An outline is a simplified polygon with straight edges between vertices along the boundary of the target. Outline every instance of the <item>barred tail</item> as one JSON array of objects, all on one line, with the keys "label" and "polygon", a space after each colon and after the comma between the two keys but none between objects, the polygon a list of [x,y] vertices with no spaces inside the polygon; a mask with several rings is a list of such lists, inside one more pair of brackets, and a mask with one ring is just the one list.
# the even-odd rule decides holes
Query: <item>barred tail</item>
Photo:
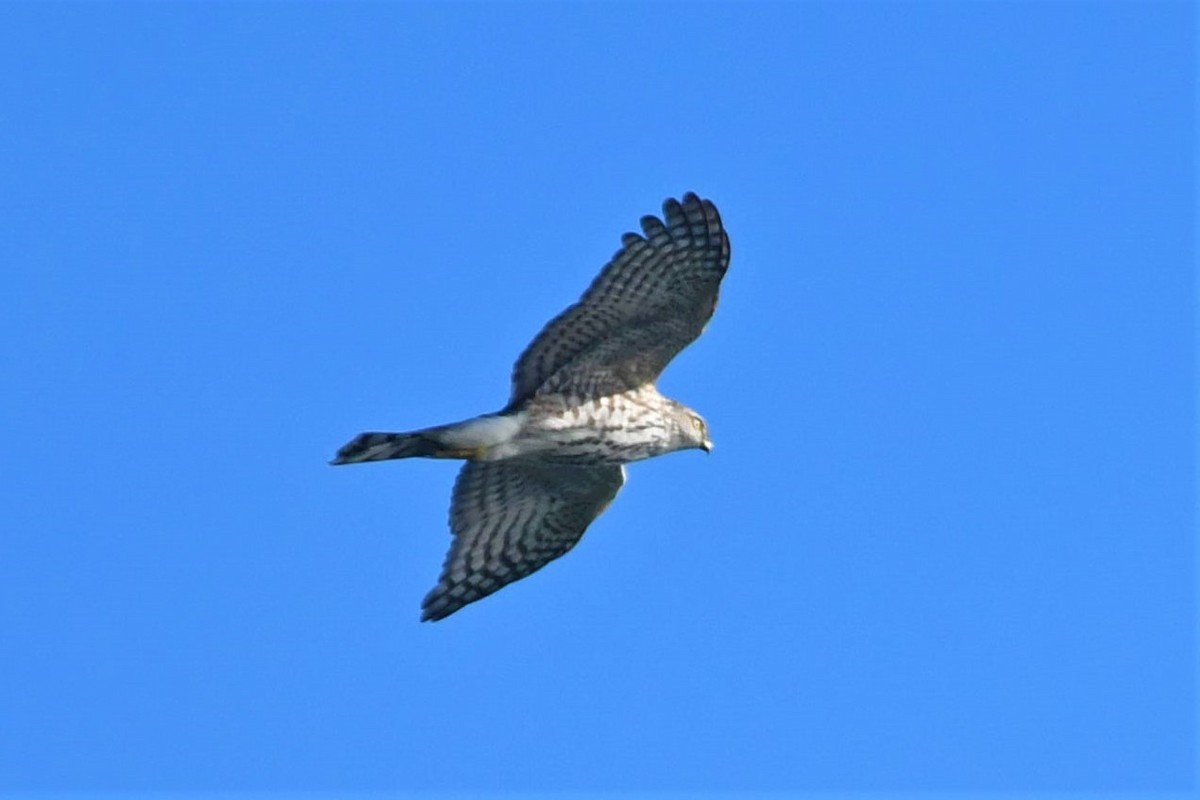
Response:
[{"label": "barred tail", "polygon": [[340,449],[331,464],[335,465],[412,457],[427,457],[472,460],[482,458],[493,447],[509,442],[519,431],[524,421],[524,414],[489,414],[461,422],[404,433],[369,432],[360,434]]},{"label": "barred tail", "polygon": [[336,465],[373,461],[417,457],[441,456],[444,447],[422,432],[410,433],[392,433],[368,432],[359,435],[338,450],[335,459],[329,463]]}]

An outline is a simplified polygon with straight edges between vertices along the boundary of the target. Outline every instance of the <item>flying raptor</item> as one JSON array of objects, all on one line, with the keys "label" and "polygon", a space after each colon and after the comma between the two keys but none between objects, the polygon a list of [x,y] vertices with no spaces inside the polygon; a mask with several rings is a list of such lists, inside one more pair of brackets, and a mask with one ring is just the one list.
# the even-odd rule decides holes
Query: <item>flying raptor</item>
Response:
[{"label": "flying raptor", "polygon": [[405,433],[364,432],[339,449],[332,465],[414,457],[465,459],[453,490],[450,517],[453,540],[438,583],[422,602],[422,620],[439,620],[535,571],[569,551],[624,485],[626,463],[689,448],[712,449],[707,426],[700,414],[660,394],[654,384],[669,361],[701,334],[716,308],[719,287],[730,260],[729,240],[714,204],[691,193],[663,202],[663,220],[650,215],[640,219],[642,234],[624,233],[621,247],[578,301],[549,322],[520,356],[513,370],[511,399],[502,410],[462,422]]}]

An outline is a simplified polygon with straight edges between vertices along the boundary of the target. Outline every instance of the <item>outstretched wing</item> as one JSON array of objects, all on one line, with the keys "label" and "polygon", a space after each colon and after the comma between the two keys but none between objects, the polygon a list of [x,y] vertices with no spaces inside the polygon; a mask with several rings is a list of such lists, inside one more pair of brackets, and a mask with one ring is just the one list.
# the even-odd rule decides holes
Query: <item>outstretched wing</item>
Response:
[{"label": "outstretched wing", "polygon": [[559,392],[593,396],[623,391],[656,379],[671,359],[700,335],[715,309],[720,282],[727,269],[730,256],[729,240],[714,204],[688,192],[680,202],[670,198],[663,203],[664,221],[650,215],[641,219],[643,234],[625,233],[621,247],[577,303],[566,309],[546,326],[521,355],[514,368],[511,407],[538,393]]},{"label": "outstretched wing", "polygon": [[624,483],[624,469],[619,466],[581,467],[548,466],[518,460],[468,462],[462,469],[454,487],[450,518],[454,539],[438,583],[422,602],[422,620],[439,620],[517,580],[528,575],[570,550],[579,540],[588,526],[610,503]]}]

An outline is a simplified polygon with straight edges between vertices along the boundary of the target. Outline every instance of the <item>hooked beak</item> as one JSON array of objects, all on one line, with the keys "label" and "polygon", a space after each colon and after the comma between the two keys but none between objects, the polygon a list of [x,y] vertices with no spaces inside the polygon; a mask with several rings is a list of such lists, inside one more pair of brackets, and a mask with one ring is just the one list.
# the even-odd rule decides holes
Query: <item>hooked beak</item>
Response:
[{"label": "hooked beak", "polygon": [[700,445],[700,449],[701,449],[707,454],[712,452],[713,446],[712,441],[706,438]]}]

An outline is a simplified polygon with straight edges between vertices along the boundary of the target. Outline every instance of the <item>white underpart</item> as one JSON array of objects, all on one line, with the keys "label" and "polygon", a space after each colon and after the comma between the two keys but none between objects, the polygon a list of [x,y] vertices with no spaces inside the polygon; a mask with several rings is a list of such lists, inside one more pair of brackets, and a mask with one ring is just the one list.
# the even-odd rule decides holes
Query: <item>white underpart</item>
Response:
[{"label": "white underpart", "polygon": [[438,438],[449,447],[470,449],[485,448],[491,450],[507,444],[513,440],[524,425],[526,413],[520,413],[511,415],[485,415],[459,424],[443,431]]}]

